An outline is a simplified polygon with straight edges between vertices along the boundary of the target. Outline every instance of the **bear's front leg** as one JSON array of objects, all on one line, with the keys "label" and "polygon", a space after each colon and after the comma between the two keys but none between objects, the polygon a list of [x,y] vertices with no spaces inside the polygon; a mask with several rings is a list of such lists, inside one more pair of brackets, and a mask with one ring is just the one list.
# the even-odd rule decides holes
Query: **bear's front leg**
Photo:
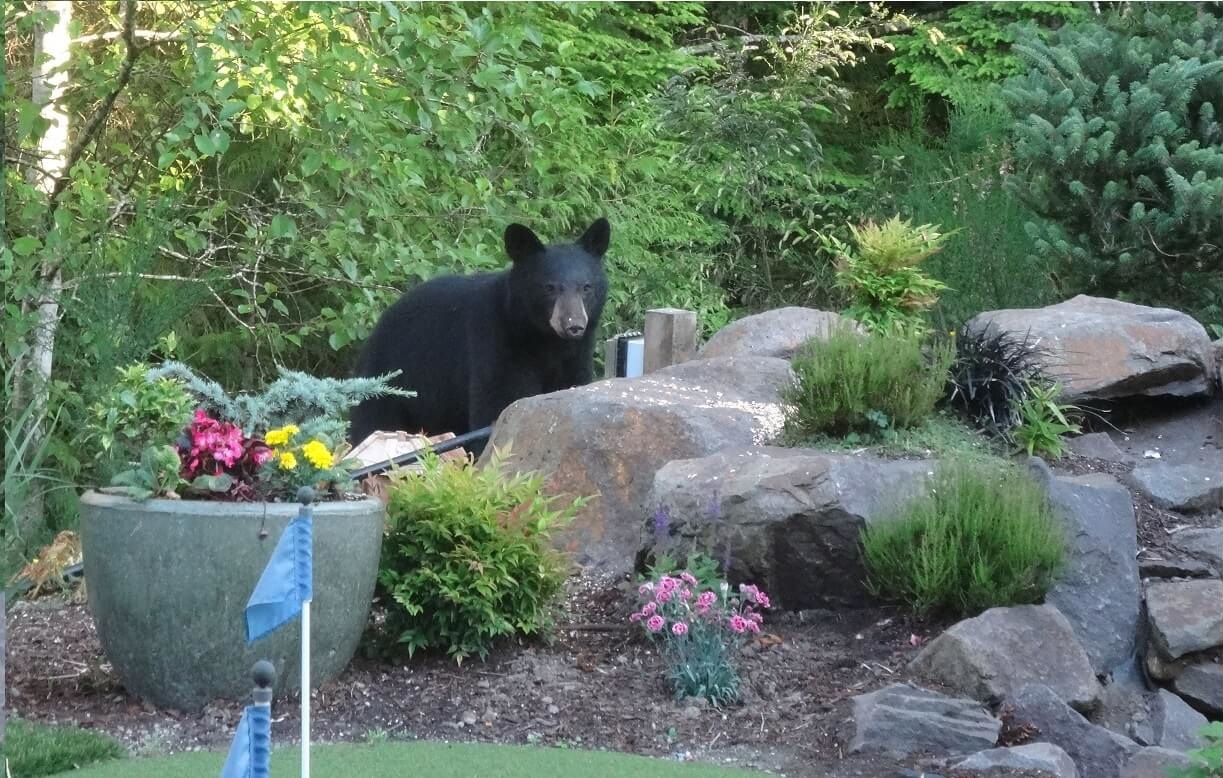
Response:
[{"label": "bear's front leg", "polygon": [[503,372],[489,372],[491,373],[473,375],[469,395],[469,431],[473,431],[493,424],[504,409],[518,399],[542,393],[542,384],[537,375],[520,373],[508,375]]}]

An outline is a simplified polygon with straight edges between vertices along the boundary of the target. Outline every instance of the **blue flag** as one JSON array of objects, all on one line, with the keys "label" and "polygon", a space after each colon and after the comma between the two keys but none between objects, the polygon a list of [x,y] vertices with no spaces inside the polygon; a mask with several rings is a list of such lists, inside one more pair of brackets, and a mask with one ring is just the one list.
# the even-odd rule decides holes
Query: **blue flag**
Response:
[{"label": "blue flag", "polygon": [[237,731],[221,773],[220,778],[266,778],[268,774],[270,751],[270,709],[266,706],[255,705],[246,707],[239,723]]},{"label": "blue flag", "polygon": [[246,606],[245,613],[248,643],[258,640],[298,615],[304,602],[312,598],[312,513],[308,505],[285,529]]}]

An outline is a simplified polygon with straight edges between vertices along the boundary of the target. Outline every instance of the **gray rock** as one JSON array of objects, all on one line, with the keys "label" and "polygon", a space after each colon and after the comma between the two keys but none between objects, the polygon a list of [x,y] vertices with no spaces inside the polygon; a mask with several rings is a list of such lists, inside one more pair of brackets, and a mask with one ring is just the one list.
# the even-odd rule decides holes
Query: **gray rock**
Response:
[{"label": "gray rock", "polygon": [[1157,507],[1187,513],[1197,513],[1210,512],[1223,506],[1223,469],[1201,464],[1181,464],[1177,465],[1159,462],[1139,466],[1125,476],[1128,483],[1151,499]]},{"label": "gray rock", "polygon": [[1095,432],[1078,436],[1067,440],[1066,446],[1069,451],[1078,456],[1120,463],[1133,461],[1133,457],[1121,450],[1108,434],[1103,432]]},{"label": "gray rock", "polygon": [[575,521],[554,535],[558,544],[572,553],[577,563],[615,573],[629,572],[641,541],[640,528],[649,511],[647,500],[655,472],[671,460],[706,456],[722,449],[762,445],[780,432],[785,418],[778,391],[793,379],[788,362],[774,357],[740,357],[688,361],[636,378],[603,380],[583,387],[526,398],[513,403],[500,415],[481,463],[486,465],[494,449],[511,444],[513,454],[506,463],[507,471],[539,471],[546,477],[547,491],[558,496],[599,496],[582,509]]},{"label": "gray rock", "polygon": [[994,746],[1002,723],[988,714],[978,702],[952,698],[908,684],[894,684],[882,689],[853,698],[853,717],[855,732],[850,744],[849,752],[880,752],[899,757],[918,752],[946,755],[963,754]]},{"label": "gray rock", "polygon": [[655,510],[664,505],[668,518],[665,527],[645,532],[643,554],[670,552],[682,554],[693,548],[706,549],[725,564],[731,581],[750,581],[763,587],[780,607],[793,610],[829,606],[859,606],[870,602],[860,553],[861,531],[874,518],[924,488],[932,464],[922,461],[883,460],[799,449],[761,447],[744,450],[729,450],[699,459],[672,461],[656,473],[649,503]]},{"label": "gray rock", "polygon": [[1216,578],[1223,574],[1223,527],[1212,527],[1208,528],[1191,528],[1172,533],[1168,539],[1173,546],[1193,560],[1203,563]]},{"label": "gray rock", "polygon": [[996,768],[1005,768],[1041,771],[1055,778],[1078,778],[1079,774],[1074,762],[1066,752],[1058,746],[1050,743],[1039,742],[1013,747],[997,748],[979,752],[954,765],[955,769],[984,771]]},{"label": "gray rock", "polygon": [[1092,670],[1089,659],[1064,615],[1051,605],[1026,605],[991,609],[977,617],[959,622],[927,645],[910,664],[910,670],[936,680],[958,692],[991,704],[1009,696],[1026,684],[1041,684],[1052,689],[1058,698],[1081,710],[1093,709],[1100,701],[1101,687]]},{"label": "gray rock", "polygon": [[1178,751],[1159,747],[1147,747],[1139,750],[1131,756],[1122,768],[1119,778],[1167,778],[1171,769],[1176,768],[1184,768],[1191,765],[1191,760],[1184,754]]},{"label": "gray rock", "polygon": [[1178,675],[1173,683],[1173,687],[1179,695],[1195,703],[1210,714],[1216,720],[1223,718],[1223,665],[1204,662],[1189,665]]},{"label": "gray rock", "polygon": [[1149,690],[1136,664],[1131,662],[1108,677],[1108,681],[1104,684],[1100,705],[1091,715],[1092,722],[1130,738],[1140,745],[1157,745],[1158,739],[1152,708],[1158,704],[1156,693]]},{"label": "gray rock", "polygon": [[747,356],[763,356],[790,359],[804,343],[813,338],[827,339],[832,331],[842,327],[860,331],[862,327],[852,320],[835,313],[801,307],[785,307],[745,317],[730,323],[718,331],[699,351],[700,358]]},{"label": "gray rock", "polygon": [[1050,479],[1046,484],[1051,504],[1064,522],[1068,540],[1066,565],[1060,577],[1046,596],[1045,602],[1054,606],[1066,617],[1098,674],[1109,672],[1133,656],[1141,613],[1141,589],[1137,560],[1136,522],[1130,493],[1108,475]]},{"label": "gray rock", "polygon": [[1187,654],[1223,645],[1223,581],[1214,579],[1184,581],[1150,582],[1146,590],[1147,611],[1154,644],[1164,659],[1177,659]]},{"label": "gray rock", "polygon": [[1139,747],[1130,739],[1093,724],[1063,702],[1053,690],[1041,684],[1029,684],[1020,688],[1007,702],[1015,721],[1032,725],[1038,729],[1040,739],[1060,746],[1074,761],[1082,775],[1094,778],[1117,778],[1123,765]]},{"label": "gray rock", "polygon": [[1049,356],[1045,369],[1060,379],[1068,401],[1145,396],[1196,396],[1210,393],[1213,360],[1210,341],[1202,325],[1188,315],[1169,309],[1152,308],[1113,300],[1080,295],[1066,302],[1039,309],[1018,309],[984,312],[967,323],[972,330],[993,327],[1020,335],[1029,334]]},{"label": "gray rock", "polygon": [[1157,737],[1155,745],[1178,751],[1187,751],[1201,746],[1197,733],[1201,728],[1209,723],[1205,716],[1195,710],[1177,695],[1164,689],[1159,689],[1153,707],[1155,714]]},{"label": "gray rock", "polygon": [[[1200,578],[1217,577],[1217,571],[1209,564],[1190,557],[1173,554],[1175,555],[1145,556],[1138,561],[1140,577],[1147,578]],[[1147,552],[1153,554],[1158,552]]]}]

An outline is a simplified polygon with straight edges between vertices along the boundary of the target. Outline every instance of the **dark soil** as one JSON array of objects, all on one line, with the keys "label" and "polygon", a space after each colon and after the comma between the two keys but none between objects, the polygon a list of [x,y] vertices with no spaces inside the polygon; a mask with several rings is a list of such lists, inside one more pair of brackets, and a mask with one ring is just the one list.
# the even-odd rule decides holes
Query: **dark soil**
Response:
[{"label": "dark soil", "polygon": [[[846,754],[851,697],[905,678],[904,667],[924,642],[949,624],[918,621],[894,608],[775,615],[763,634],[741,652],[744,702],[724,710],[671,699],[658,654],[636,630],[621,628],[633,602],[622,583],[573,579],[553,642],[503,646],[484,662],[468,661],[461,666],[436,655],[392,664],[358,657],[340,677],[314,692],[312,730],[317,741],[347,741],[383,738],[458,740],[615,750],[682,760],[697,760],[765,769],[787,775],[888,777],[920,774],[932,762]],[[126,693],[103,656],[86,606],[53,600],[19,604],[8,615],[8,699],[12,714],[36,721],[66,723],[115,735],[138,754],[227,748],[244,701],[219,701],[196,715],[157,709]],[[273,739],[279,743],[296,742],[300,727],[296,698],[289,694],[274,707]]]}]

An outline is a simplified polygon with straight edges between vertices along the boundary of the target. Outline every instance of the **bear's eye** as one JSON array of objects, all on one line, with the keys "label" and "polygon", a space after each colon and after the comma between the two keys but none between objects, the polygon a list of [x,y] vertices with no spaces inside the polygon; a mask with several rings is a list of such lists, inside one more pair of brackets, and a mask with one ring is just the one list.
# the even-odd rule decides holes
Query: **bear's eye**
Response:
[{"label": "bear's eye", "polygon": [[547,294],[556,294],[558,291],[558,285],[551,283],[546,283],[542,285],[544,290]]},{"label": "bear's eye", "polygon": [[583,286],[583,293],[589,293],[592,289],[592,284],[586,282]]}]

